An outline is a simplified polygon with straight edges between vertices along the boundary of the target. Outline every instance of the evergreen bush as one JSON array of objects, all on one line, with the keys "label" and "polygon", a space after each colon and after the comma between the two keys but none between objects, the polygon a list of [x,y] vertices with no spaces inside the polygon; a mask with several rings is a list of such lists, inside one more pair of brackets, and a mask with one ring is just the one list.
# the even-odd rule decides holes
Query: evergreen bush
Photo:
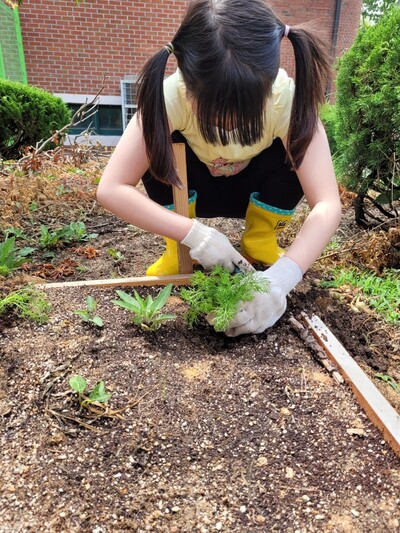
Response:
[{"label": "evergreen bush", "polygon": [[39,141],[48,139],[58,130],[70,122],[71,112],[61,99],[41,89],[16,82],[4,80],[0,80],[0,156],[7,159],[20,157],[22,148],[26,146],[35,146]]},{"label": "evergreen bush", "polygon": [[320,107],[319,115],[322,122],[326,131],[332,155],[335,156],[336,152],[337,152],[336,135],[337,120],[336,117],[336,106],[331,104],[327,103]]},{"label": "evergreen bush", "polygon": [[400,6],[385,14],[376,25],[361,28],[353,45],[340,61],[338,66],[336,115],[337,121],[335,132],[337,147],[336,167],[344,184],[361,198],[370,197],[372,189],[375,205],[392,204],[399,196],[400,184]]}]

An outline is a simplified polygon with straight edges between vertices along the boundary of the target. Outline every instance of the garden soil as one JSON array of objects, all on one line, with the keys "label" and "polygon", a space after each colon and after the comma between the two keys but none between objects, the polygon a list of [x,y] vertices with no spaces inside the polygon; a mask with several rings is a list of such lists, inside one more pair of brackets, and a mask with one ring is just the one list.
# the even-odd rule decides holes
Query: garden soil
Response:
[{"label": "garden soil", "polygon": [[[288,311],[276,325],[262,334],[229,339],[202,320],[189,330],[184,318],[186,307],[175,288],[166,309],[178,316],[151,333],[134,325],[128,312],[115,306],[116,288],[65,287],[46,291],[52,307],[48,323],[39,324],[18,318],[13,312],[3,317],[0,326],[0,532],[74,532],[91,533],[144,532],[182,533],[223,531],[232,533],[281,532],[398,532],[400,528],[400,462],[364,413],[347,384],[339,384],[323,369],[288,321],[302,312],[319,316],[399,412],[400,398],[388,385],[373,378],[375,373],[388,374],[400,381],[398,331],[361,306],[351,287],[335,294],[320,287],[319,282],[333,262],[343,260],[351,236],[359,231],[352,223],[351,211],[345,204],[343,221],[338,233],[339,248],[315,265],[288,299]],[[86,192],[79,182],[79,196],[69,182],[60,197],[50,196],[41,188],[43,207],[18,221],[25,232],[34,231],[38,223],[54,225],[73,220],[84,212],[87,229],[100,235],[90,243],[58,248],[52,261],[38,254],[22,274],[0,279],[2,293],[28,280],[64,281],[145,275],[145,269],[162,251],[162,239],[123,223],[93,203],[93,182]],[[86,377],[89,389],[102,379],[111,395],[107,409],[97,408],[98,414],[81,407],[69,386],[69,378],[76,374]],[[103,329],[85,324],[73,311],[85,308],[88,295],[97,301],[96,313],[104,319]],[[234,245],[239,245],[244,221],[216,219],[207,222],[228,235]],[[142,296],[159,293],[160,287],[137,288]],[[307,213],[304,207],[297,216],[298,225]],[[290,230],[282,244],[286,246],[292,237]]]}]

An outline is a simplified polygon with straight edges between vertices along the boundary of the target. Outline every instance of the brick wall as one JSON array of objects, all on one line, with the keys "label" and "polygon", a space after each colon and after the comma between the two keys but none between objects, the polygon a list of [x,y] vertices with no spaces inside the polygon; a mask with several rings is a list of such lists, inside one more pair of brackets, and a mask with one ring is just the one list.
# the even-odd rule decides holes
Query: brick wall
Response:
[{"label": "brick wall", "polygon": [[[362,0],[342,0],[337,29],[336,30],[336,45],[334,42],[334,29],[337,0],[309,0],[293,1],[271,0],[270,4],[285,23],[291,25],[305,23],[314,30],[327,42],[332,54],[332,63],[350,47],[353,42],[359,27],[361,14]],[[286,68],[291,76],[294,76],[294,65],[293,50],[291,45],[285,38],[282,43],[281,61],[282,65]],[[333,93],[335,88],[334,83],[332,83],[329,90]]]},{"label": "brick wall", "polygon": [[[120,95],[119,81],[126,75],[136,74],[148,57],[173,37],[189,1],[164,0],[152,1],[112,0],[86,0],[77,6],[73,0],[25,0],[20,9],[20,16],[29,83],[57,93],[88,94],[96,93],[106,75],[104,95]],[[285,23],[292,25],[300,22],[311,21],[331,44],[336,0],[272,0],[269,2]],[[351,45],[358,26],[362,0],[343,0],[336,51],[340,53]],[[291,45],[287,42],[282,42],[282,64],[293,74]],[[173,71],[173,60],[168,67],[168,73]]]}]

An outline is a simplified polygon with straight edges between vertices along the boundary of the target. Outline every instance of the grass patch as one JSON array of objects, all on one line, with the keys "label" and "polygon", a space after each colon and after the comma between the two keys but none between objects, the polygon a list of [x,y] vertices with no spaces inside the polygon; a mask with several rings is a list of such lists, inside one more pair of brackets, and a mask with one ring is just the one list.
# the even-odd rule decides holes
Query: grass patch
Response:
[{"label": "grass patch", "polygon": [[339,288],[348,285],[360,289],[369,307],[373,309],[387,322],[395,325],[400,322],[400,270],[396,269],[385,269],[380,277],[371,271],[362,271],[355,268],[346,269],[342,268],[333,270],[332,275],[333,279],[321,281],[321,286],[327,288]]},{"label": "grass patch", "polygon": [[47,301],[46,296],[43,292],[36,289],[32,286],[28,286],[12,292],[0,299],[0,316],[4,314],[7,309],[11,309],[15,310],[16,314],[22,318],[27,318],[35,321],[39,323],[44,323],[48,321],[51,306]]}]

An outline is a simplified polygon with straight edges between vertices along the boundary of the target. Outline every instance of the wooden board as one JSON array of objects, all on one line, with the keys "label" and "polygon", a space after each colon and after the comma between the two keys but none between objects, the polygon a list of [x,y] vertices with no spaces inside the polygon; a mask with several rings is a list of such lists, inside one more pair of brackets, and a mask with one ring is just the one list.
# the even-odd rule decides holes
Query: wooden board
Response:
[{"label": "wooden board", "polygon": [[349,383],[358,399],[360,404],[371,420],[379,429],[382,433],[384,438],[395,452],[400,456],[400,417],[395,410],[336,338],[318,316],[314,315],[310,318],[306,315],[302,314],[304,320],[311,329],[316,339],[324,348],[330,358],[334,361],[345,380]]},{"label": "wooden board", "polygon": [[179,275],[165,276],[145,276],[141,277],[119,278],[92,280],[64,282],[55,282],[35,285],[37,288],[48,289],[57,288],[80,287],[93,287],[100,288],[124,286],[147,286],[166,285],[171,282],[174,285],[190,285],[191,275],[187,274],[177,274]]},{"label": "wooden board", "polygon": [[[173,187],[173,195],[174,209],[178,214],[189,217],[188,193],[187,174],[186,160],[185,143],[174,143],[173,146],[174,155],[177,166],[177,173],[183,184],[183,188]],[[180,274],[191,274],[193,271],[193,266],[192,259],[190,256],[188,247],[179,243],[178,244],[178,249],[179,271]]]}]

